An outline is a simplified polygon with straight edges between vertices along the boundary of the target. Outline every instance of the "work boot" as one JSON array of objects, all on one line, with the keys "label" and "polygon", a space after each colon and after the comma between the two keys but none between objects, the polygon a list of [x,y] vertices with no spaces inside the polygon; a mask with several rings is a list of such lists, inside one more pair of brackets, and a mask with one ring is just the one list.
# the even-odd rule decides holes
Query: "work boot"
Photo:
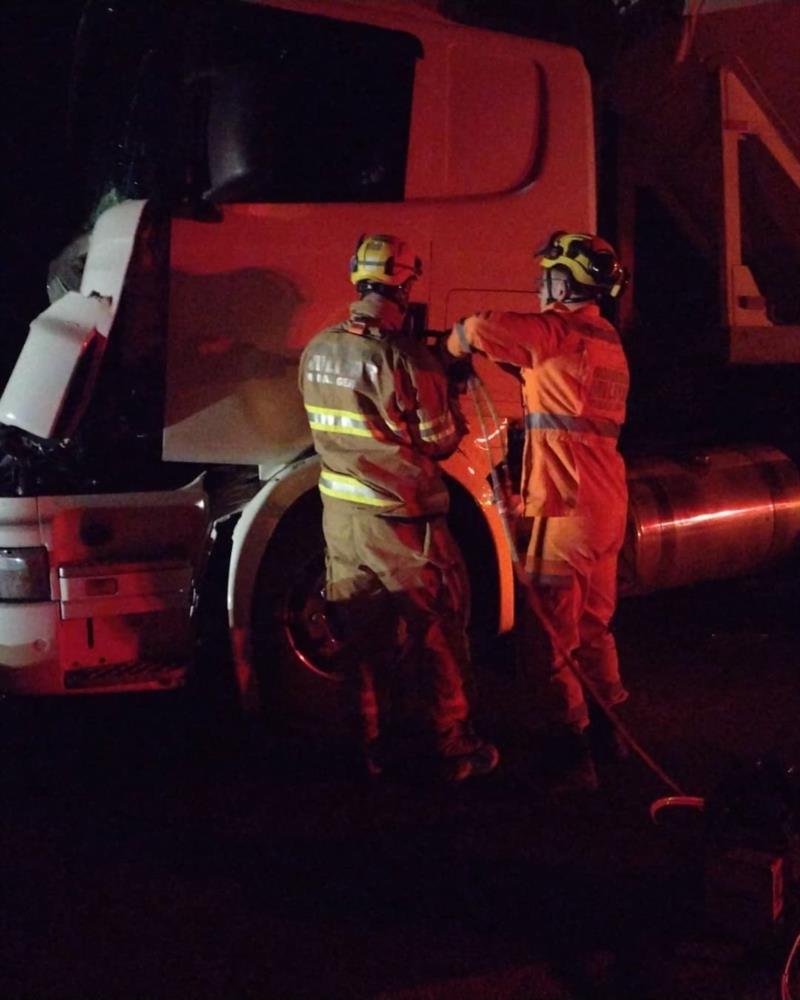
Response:
[{"label": "work boot", "polygon": [[384,736],[369,737],[357,731],[343,736],[341,742],[332,742],[331,749],[336,753],[331,763],[342,776],[358,782],[366,781],[370,782],[381,777],[387,768],[387,753]]},{"label": "work boot", "polygon": [[439,768],[440,777],[449,782],[460,782],[469,778],[488,774],[496,768],[500,758],[499,752],[493,744],[476,736],[468,723],[459,723],[437,737],[435,754]]},{"label": "work boot", "polygon": [[598,789],[599,783],[587,736],[584,731],[577,727],[569,725],[558,725],[551,728],[545,736],[544,775],[548,789],[553,792],[594,791]]},{"label": "work boot", "polygon": [[611,764],[619,762],[627,758],[630,754],[630,749],[609,717],[596,703],[591,702],[589,708],[590,723],[586,733],[591,751],[594,758],[599,764]]},{"label": "work boot", "polygon": [[367,743],[364,749],[363,756],[363,766],[365,776],[369,779],[375,779],[379,778],[383,775],[385,763],[383,750],[380,740],[376,739]]}]

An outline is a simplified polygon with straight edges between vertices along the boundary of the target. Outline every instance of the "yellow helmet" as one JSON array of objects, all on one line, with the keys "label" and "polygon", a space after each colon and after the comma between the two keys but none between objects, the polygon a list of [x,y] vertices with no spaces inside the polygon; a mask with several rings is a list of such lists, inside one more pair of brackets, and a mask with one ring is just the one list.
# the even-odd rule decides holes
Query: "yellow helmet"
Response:
[{"label": "yellow helmet", "polygon": [[590,234],[559,231],[552,234],[545,246],[536,252],[535,256],[541,257],[541,266],[545,269],[560,266],[567,269],[577,285],[616,297],[624,290],[628,280],[628,271],[620,263],[613,247],[599,236]]},{"label": "yellow helmet", "polygon": [[396,236],[385,234],[369,235],[363,234],[358,240],[355,252],[350,261],[350,280],[355,285],[366,282],[396,287],[404,285],[422,275],[422,264],[420,258],[414,254],[406,242]]}]

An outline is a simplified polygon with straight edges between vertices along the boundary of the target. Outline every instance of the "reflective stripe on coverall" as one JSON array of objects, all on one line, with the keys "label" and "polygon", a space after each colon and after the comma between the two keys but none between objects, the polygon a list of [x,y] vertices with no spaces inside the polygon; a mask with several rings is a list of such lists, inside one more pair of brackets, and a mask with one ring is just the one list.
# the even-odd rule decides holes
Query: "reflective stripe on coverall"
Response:
[{"label": "reflective stripe on coverall", "polygon": [[411,719],[433,739],[467,719],[468,709],[461,673],[469,655],[466,635],[467,583],[462,561],[445,521],[450,497],[436,460],[452,454],[462,435],[450,406],[447,381],[436,359],[424,345],[398,329],[380,328],[382,303],[371,295],[351,306],[351,321],[324,330],[308,344],[301,359],[299,383],[322,468],[319,483],[324,509],[323,524],[327,549],[327,593],[353,649],[353,661],[345,672],[350,702],[358,704],[360,736],[369,743],[379,735],[378,702],[396,728],[408,728]]},{"label": "reflective stripe on coverall", "polygon": [[451,355],[460,356],[475,348],[495,361],[513,364],[522,370],[526,433],[521,487],[525,518],[533,519],[525,565],[531,581],[530,599],[538,621],[522,619],[528,655],[536,662],[536,649],[548,653],[545,708],[550,720],[584,726],[588,723],[588,708],[582,686],[569,666],[573,656],[608,704],[617,704],[628,698],[620,678],[616,645],[609,626],[617,601],[616,563],[626,530],[627,492],[624,463],[615,445],[624,420],[629,380],[628,367],[617,331],[602,316],[593,302],[573,311],[557,303],[539,314],[492,312],[477,314],[457,324],[446,342]]}]

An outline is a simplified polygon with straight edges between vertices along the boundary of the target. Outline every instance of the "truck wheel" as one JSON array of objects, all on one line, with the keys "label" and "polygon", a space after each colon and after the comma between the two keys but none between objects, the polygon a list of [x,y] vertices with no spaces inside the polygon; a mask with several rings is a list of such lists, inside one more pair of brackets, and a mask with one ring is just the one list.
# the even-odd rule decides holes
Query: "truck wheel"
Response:
[{"label": "truck wheel", "polygon": [[254,596],[253,619],[254,648],[265,713],[272,732],[276,734],[329,736],[343,732],[339,693],[341,678],[339,663],[344,649],[333,633],[324,597],[325,568],[321,502],[315,493],[306,495],[286,514],[271,541],[260,567]]}]

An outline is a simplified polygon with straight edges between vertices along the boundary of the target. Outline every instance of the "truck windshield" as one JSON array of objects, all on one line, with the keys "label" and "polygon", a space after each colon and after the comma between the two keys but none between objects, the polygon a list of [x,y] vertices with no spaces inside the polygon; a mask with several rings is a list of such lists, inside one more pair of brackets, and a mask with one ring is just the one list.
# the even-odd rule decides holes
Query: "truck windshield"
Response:
[{"label": "truck windshield", "polygon": [[95,205],[106,195],[223,201],[371,201],[403,199],[415,63],[422,54],[418,40],[405,33],[234,0],[182,0],[168,5],[152,0],[89,3],[79,35],[72,101],[74,133],[87,180],[88,196]]}]

